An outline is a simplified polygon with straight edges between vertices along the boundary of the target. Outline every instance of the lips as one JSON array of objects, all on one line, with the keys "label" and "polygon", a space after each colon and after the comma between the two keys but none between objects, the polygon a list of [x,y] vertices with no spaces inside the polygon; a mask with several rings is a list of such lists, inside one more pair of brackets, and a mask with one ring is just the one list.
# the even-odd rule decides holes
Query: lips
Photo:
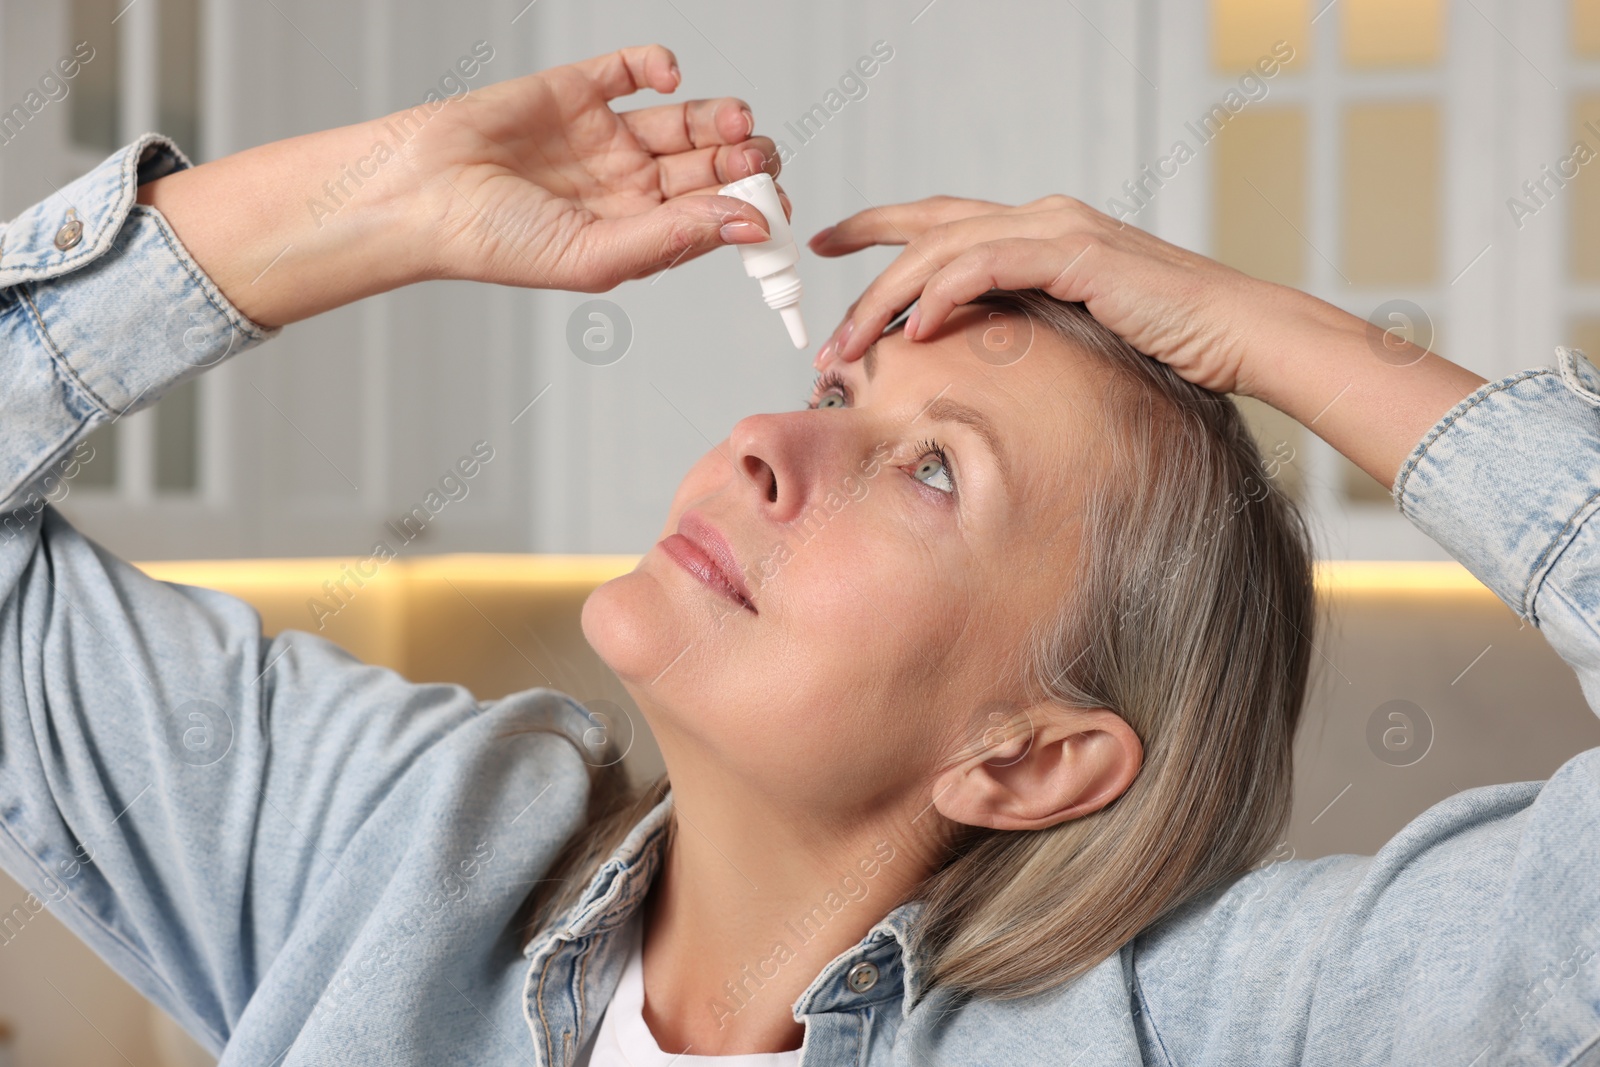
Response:
[{"label": "lips", "polygon": [[689,511],[681,518],[677,532],[669,535],[660,542],[661,549],[711,589],[753,614],[757,613],[737,558],[726,540],[716,528],[695,511]]}]

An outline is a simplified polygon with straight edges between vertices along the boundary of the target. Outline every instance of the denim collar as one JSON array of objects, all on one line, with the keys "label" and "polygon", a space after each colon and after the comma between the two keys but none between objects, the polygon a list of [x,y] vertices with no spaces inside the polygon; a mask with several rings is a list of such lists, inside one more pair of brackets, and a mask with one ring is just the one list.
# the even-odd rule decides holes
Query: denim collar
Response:
[{"label": "denim collar", "polygon": [[573,940],[616,929],[626,924],[643,902],[664,859],[671,814],[670,793],[637,823],[609,858],[601,865],[576,903],[554,921],[545,935],[531,939],[524,949],[524,956],[532,957],[540,944],[552,935],[561,940]]},{"label": "denim collar", "polygon": [[[797,1023],[809,1014],[859,1008],[900,998],[902,1012],[908,1013],[925,991],[926,969],[911,948],[921,902],[911,901],[894,908],[854,946],[832,959],[799,997],[792,1008]],[[663,862],[671,819],[672,797],[670,793],[638,822],[591,879],[580,898],[541,935],[528,941],[523,956],[530,958],[552,941],[575,941],[622,928],[635,916]],[[850,989],[846,976],[863,961],[878,968],[879,977],[874,989],[864,994]]]}]

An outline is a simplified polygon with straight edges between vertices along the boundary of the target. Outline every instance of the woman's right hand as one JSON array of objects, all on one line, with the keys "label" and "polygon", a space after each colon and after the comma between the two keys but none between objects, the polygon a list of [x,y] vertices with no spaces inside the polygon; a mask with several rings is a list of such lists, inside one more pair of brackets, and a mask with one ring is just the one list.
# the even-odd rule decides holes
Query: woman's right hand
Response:
[{"label": "woman's right hand", "polygon": [[906,331],[913,340],[931,336],[956,308],[990,289],[1041,289],[1062,300],[1083,302],[1094,316],[1141,351],[1169,365],[1188,380],[1218,392],[1251,392],[1247,336],[1240,323],[1258,321],[1265,302],[1292,303],[1304,294],[1256,279],[1120,222],[1070,197],[1055,195],[1018,206],[940,196],[863,211],[812,237],[811,248],[820,256],[838,256],[873,245],[907,245],[906,249],[865,291],[816,358],[819,368],[834,359],[854,361],[902,309],[917,300]]},{"label": "woman's right hand", "polygon": [[779,167],[774,141],[754,135],[750,108],[732,96],[617,111],[611,105],[644,88],[671,94],[681,80],[671,51],[652,45],[630,48],[464,92],[382,118],[261,145],[148,182],[138,189],[138,201],[162,212],[192,256],[242,313],[263,326],[283,325],[412,282],[441,277],[591,293],[687,261],[717,246],[765,240],[769,232],[757,208],[716,192],[721,185]]},{"label": "woman's right hand", "polygon": [[770,231],[757,208],[717,193],[718,187],[765,171],[776,177],[780,164],[773,140],[754,135],[754,113],[738,98],[707,99],[624,111],[613,110],[613,103],[644,88],[671,94],[681,82],[676,59],[667,47],[654,45],[629,48],[479,88],[445,109],[406,144],[403,154],[416,182],[414,216],[425,223],[418,234],[433,251],[432,270],[439,276],[529,287],[598,292],[694,258],[723,244],[765,241]]}]

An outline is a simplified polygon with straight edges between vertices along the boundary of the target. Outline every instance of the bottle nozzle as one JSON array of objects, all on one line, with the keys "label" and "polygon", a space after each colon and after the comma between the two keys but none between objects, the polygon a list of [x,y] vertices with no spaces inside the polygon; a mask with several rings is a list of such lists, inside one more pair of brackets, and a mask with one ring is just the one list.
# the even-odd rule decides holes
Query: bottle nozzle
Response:
[{"label": "bottle nozzle", "polygon": [[796,348],[804,349],[808,344],[808,335],[798,303],[779,309],[781,315]]},{"label": "bottle nozzle", "polygon": [[799,254],[773,180],[769,174],[759,173],[720,188],[718,193],[742,200],[758,208],[768,221],[769,237],[766,241],[738,246],[747,274],[760,280],[766,302],[781,314],[791,339],[797,348],[806,348],[808,338],[799,307],[801,284],[795,268]]}]

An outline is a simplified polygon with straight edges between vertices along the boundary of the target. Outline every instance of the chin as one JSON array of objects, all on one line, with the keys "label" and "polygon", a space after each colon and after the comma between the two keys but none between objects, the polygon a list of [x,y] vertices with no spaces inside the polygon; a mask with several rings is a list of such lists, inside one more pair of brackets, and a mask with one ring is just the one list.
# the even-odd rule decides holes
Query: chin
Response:
[{"label": "chin", "polygon": [[[625,682],[636,684],[648,683],[683,650],[682,627],[671,625],[672,605],[666,592],[652,576],[637,570],[610,580],[595,589],[584,602],[581,614],[581,625],[586,640],[603,662]],[[676,639],[678,647],[669,648]]]}]

